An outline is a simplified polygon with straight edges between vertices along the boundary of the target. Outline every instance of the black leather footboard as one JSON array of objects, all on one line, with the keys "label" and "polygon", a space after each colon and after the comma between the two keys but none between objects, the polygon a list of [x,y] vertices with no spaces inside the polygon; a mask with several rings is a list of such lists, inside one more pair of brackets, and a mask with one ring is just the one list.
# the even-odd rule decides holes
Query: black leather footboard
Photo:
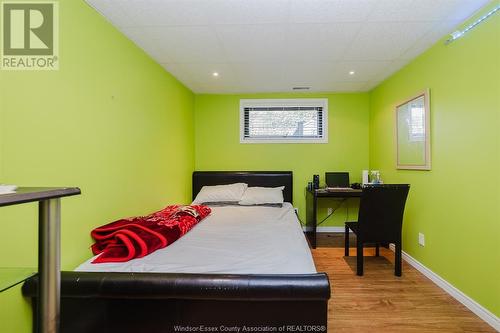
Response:
[{"label": "black leather footboard", "polygon": [[[330,288],[327,275],[323,273],[300,275],[251,275],[205,274],[143,273],[61,272],[61,331],[68,333],[101,332],[139,333],[196,332],[327,332],[327,304],[330,297]],[[38,286],[38,280],[36,276],[24,282],[23,291],[25,296],[36,298]]]}]

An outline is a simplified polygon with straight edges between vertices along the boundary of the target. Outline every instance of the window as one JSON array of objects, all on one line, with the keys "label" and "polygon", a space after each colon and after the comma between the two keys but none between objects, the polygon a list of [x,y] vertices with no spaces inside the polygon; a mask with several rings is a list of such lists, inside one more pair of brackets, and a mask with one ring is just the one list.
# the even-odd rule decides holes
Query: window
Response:
[{"label": "window", "polygon": [[409,106],[410,110],[409,125],[409,142],[415,142],[424,141],[425,137],[425,122],[424,101],[424,97],[422,96],[411,102]]},{"label": "window", "polygon": [[327,127],[328,123],[328,104],[327,99],[272,99],[268,100],[258,99],[242,99],[240,102],[240,143],[328,143]]}]

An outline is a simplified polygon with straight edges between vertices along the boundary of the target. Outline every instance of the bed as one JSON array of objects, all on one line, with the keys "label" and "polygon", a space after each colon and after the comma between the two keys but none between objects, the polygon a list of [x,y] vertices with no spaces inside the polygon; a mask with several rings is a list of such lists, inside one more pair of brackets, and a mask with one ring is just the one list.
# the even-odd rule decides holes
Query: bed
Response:
[{"label": "bed", "polygon": [[[203,186],[244,182],[251,186],[263,186],[268,187],[285,186],[283,207],[244,207],[234,206],[212,207],[212,214],[176,242],[145,257],[124,263],[90,264],[91,259],[83,263],[74,271],[61,272],[61,331],[74,333],[87,332],[147,332],[204,331],[243,330],[265,332],[303,330],[327,331],[327,304],[331,293],[326,273],[317,273],[301,227],[294,213],[292,203],[293,183],[292,172],[193,172],[193,199]],[[36,299],[38,283],[37,277],[27,280],[23,287],[23,294]]]}]

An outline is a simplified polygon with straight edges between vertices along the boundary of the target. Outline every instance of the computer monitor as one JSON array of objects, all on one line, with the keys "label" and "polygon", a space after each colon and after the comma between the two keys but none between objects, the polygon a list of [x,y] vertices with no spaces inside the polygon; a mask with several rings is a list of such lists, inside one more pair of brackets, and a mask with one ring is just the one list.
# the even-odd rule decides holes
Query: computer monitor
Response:
[{"label": "computer monitor", "polygon": [[325,175],[325,179],[327,187],[339,187],[346,188],[350,186],[349,177],[349,173],[347,172],[326,172]]}]

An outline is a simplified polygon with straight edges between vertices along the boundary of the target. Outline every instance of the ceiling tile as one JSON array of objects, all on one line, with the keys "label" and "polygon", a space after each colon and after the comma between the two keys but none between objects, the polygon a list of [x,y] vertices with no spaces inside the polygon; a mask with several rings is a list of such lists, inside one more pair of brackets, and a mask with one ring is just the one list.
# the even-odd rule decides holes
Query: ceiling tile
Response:
[{"label": "ceiling tile", "polygon": [[278,60],[282,58],[285,47],[285,37],[286,25],[227,25],[225,26],[216,26],[217,34],[222,44],[227,57],[230,62],[263,62],[267,61]]},{"label": "ceiling tile", "polygon": [[311,89],[316,89],[318,85],[328,83],[334,81],[333,74],[335,67],[334,63],[308,62],[291,62],[285,64],[285,76],[286,82],[288,82],[290,86],[304,86],[311,87]]},{"label": "ceiling tile", "polygon": [[115,26],[118,27],[129,25],[132,19],[128,14],[127,10],[122,7],[123,3],[117,0],[104,1],[100,0],[85,0],[89,5],[94,8],[100,13]]},{"label": "ceiling tile", "polygon": [[240,86],[245,92],[259,92],[260,89],[263,92],[275,92],[291,90],[292,87],[287,84],[284,73],[285,65],[281,62],[277,62],[275,63],[236,63],[232,65],[235,70],[236,76]]},{"label": "ceiling tile", "polygon": [[454,31],[456,27],[460,24],[460,21],[443,21],[436,24],[428,33],[411,45],[408,49],[404,51],[398,59],[404,59],[408,60],[413,59],[422,53],[433,45],[440,40],[440,39]]},{"label": "ceiling tile", "polygon": [[307,0],[291,0],[290,19],[290,23],[317,23],[340,22],[357,22],[364,21],[370,12],[377,0]]},{"label": "ceiling tile", "polygon": [[[285,66],[285,80],[293,86],[309,86],[313,89],[317,90],[322,86],[327,86],[335,82],[360,82],[364,83],[380,74],[382,70],[388,67],[392,63],[385,61],[381,62],[375,61],[373,62],[337,62],[323,63],[319,62],[315,63],[287,63]],[[355,71],[354,75],[349,74],[350,71]]]},{"label": "ceiling tile", "polygon": [[168,72],[181,82],[194,91],[197,86],[196,82],[195,82],[180,64],[163,63],[159,64]]},{"label": "ceiling tile", "polygon": [[258,24],[281,23],[286,23],[288,20],[289,4],[289,0],[275,0],[271,1],[267,0],[234,0],[230,1],[214,0],[208,1],[204,0],[211,5],[207,9],[207,14],[210,18],[211,24]]},{"label": "ceiling tile", "polygon": [[259,93],[264,92],[268,93],[289,92],[293,91],[291,87],[287,87],[282,83],[271,81],[269,81],[262,83],[262,81],[246,81],[248,82],[243,82],[239,84],[239,92],[248,93]]},{"label": "ceiling tile", "polygon": [[224,62],[225,58],[223,50],[213,29],[206,26],[199,26],[171,27],[155,26],[153,27],[144,27],[122,28],[122,31],[133,40],[140,44],[139,40],[144,39],[151,43],[156,43],[158,49],[163,50],[166,60],[161,62],[169,61],[175,63],[219,62]]},{"label": "ceiling tile", "polygon": [[344,59],[356,61],[365,60],[392,60],[397,58],[415,42],[432,28],[433,22],[415,22],[401,23],[393,22],[373,23],[364,24],[349,50],[344,54]]},{"label": "ceiling tile", "polygon": [[236,63],[232,64],[236,74],[237,79],[242,83],[253,82],[253,83],[258,82],[264,83],[265,82],[278,82],[283,85],[284,79],[284,65],[280,62],[275,63]]},{"label": "ceiling tile", "polygon": [[207,13],[211,6],[210,1],[200,0],[112,0],[129,16],[129,21],[121,22],[120,26],[124,27],[139,26],[167,26],[205,25],[210,23],[210,18]]},{"label": "ceiling tile", "polygon": [[331,83],[323,85],[318,89],[312,90],[314,91],[331,92],[354,92],[367,91],[363,88],[366,86],[366,82],[331,82]]},{"label": "ceiling tile", "polygon": [[367,89],[368,87],[372,88],[383,81],[391,75],[393,74],[408,64],[409,60],[401,59],[403,60],[396,60],[391,62],[385,67],[367,83],[364,88]]},{"label": "ceiling tile", "polygon": [[215,94],[231,94],[244,93],[249,91],[239,85],[231,83],[230,84],[224,83],[218,83],[216,84],[199,84],[196,93]]},{"label": "ceiling tile", "polygon": [[315,61],[333,61],[341,58],[360,29],[361,23],[331,23],[329,24],[299,24],[291,25],[287,34],[287,58],[293,61],[304,61],[308,59]]},{"label": "ceiling tile", "polygon": [[367,18],[368,21],[399,22],[432,21],[442,20],[450,15],[450,11],[455,7],[457,0],[379,0],[370,14]]},{"label": "ceiling tile", "polygon": [[[200,85],[205,84],[223,85],[226,84],[235,84],[237,81],[237,77],[233,68],[231,64],[223,63],[194,63],[192,64],[180,64],[180,68],[187,73],[192,80]],[[217,77],[213,76],[214,71],[219,74]]]},{"label": "ceiling tile", "polygon": [[178,79],[182,81],[194,82],[194,81],[186,70],[182,65],[183,64],[162,63],[161,65],[169,72]]},{"label": "ceiling tile", "polygon": [[457,4],[450,12],[449,19],[453,20],[457,20],[462,22],[469,18],[484,6],[488,4],[491,0],[457,0]]},{"label": "ceiling tile", "polygon": [[[385,68],[392,63],[389,61],[368,61],[348,62],[345,61],[341,62],[336,62],[332,71],[332,76],[335,81],[356,82],[365,82],[371,79],[382,72],[384,68]],[[354,70],[354,75],[349,73]]]},{"label": "ceiling tile", "polygon": [[128,35],[129,39],[142,49],[150,56],[159,63],[168,63],[172,62],[168,54],[169,47],[165,46],[162,42],[155,38],[142,38],[144,32],[140,31],[140,32],[128,30],[126,28],[122,28],[123,32]]}]

